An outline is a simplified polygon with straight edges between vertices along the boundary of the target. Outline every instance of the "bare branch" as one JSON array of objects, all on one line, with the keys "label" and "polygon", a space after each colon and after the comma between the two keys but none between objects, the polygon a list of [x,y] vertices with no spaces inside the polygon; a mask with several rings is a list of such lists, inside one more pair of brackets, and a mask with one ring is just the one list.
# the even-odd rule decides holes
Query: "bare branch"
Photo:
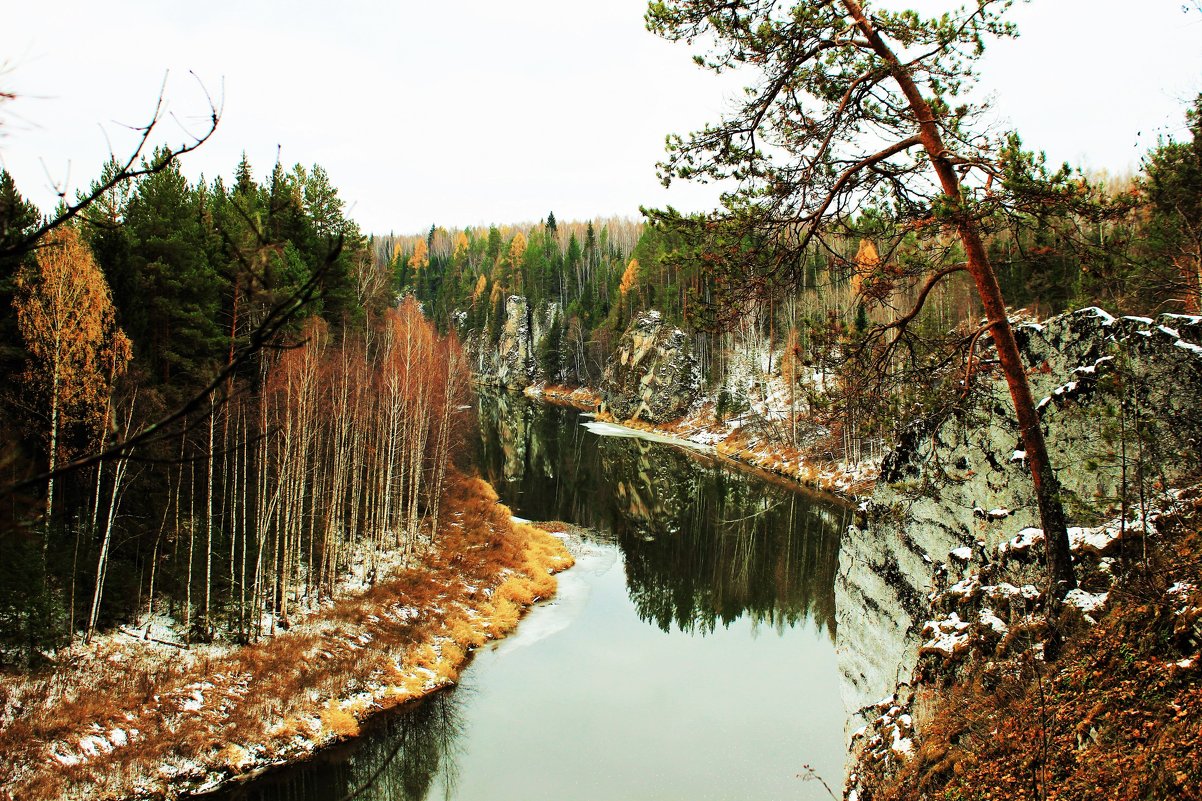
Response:
[{"label": "bare branch", "polygon": [[[0,258],[19,256],[39,246],[40,242],[47,234],[72,220],[111,189],[125,182],[163,171],[176,159],[199,148],[212,137],[220,120],[222,111],[205,90],[206,100],[209,106],[207,128],[178,146],[166,148],[163,156],[148,161],[143,157],[155,129],[161,124],[165,98],[166,75],[150,119],[146,124],[132,129],[139,132],[139,137],[133,149],[123,161],[117,162],[115,153],[112,160],[119,165],[108,178],[99,182],[86,194],[81,196],[73,203],[68,203],[62,212],[48,219],[26,235],[0,248]],[[61,188],[58,194],[65,202],[66,190]]]}]

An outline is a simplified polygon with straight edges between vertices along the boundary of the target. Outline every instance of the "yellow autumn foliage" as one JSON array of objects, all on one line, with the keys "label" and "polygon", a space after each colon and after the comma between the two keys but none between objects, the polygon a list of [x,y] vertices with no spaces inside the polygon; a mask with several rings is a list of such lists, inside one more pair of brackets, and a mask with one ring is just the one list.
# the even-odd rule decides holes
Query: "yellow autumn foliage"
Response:
[{"label": "yellow autumn foliage", "polygon": [[420,270],[429,265],[429,250],[426,241],[419,239],[415,246],[414,251],[409,260],[409,266],[416,271]]},{"label": "yellow autumn foliage", "polygon": [[637,283],[639,275],[639,263],[637,258],[632,258],[622,276],[619,288],[620,295],[624,297]]}]

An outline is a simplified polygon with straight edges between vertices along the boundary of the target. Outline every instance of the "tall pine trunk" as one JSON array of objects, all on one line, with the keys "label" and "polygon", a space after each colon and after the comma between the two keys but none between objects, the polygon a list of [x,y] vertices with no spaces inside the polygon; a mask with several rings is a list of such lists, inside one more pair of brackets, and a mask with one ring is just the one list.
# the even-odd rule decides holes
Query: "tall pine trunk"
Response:
[{"label": "tall pine trunk", "polygon": [[909,71],[883,40],[856,0],[842,0],[874,52],[889,65],[890,74],[901,89],[919,126],[919,137],[937,175],[943,192],[955,212],[955,226],[965,251],[968,272],[972,277],[984,309],[1016,414],[1021,440],[1031,472],[1047,549],[1050,595],[1055,603],[1076,585],[1064,513],[1057,479],[1051,465],[1038,413],[997,280],[976,227],[966,210],[959,178],[951,162],[932,109],[918,88]]}]

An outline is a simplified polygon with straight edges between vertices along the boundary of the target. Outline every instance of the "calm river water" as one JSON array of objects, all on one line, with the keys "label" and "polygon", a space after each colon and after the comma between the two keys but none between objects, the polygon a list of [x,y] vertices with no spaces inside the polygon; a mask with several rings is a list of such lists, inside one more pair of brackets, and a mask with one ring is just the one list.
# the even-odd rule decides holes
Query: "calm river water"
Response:
[{"label": "calm river water", "polygon": [[828,798],[820,785],[796,777],[809,764],[837,790],[843,775],[845,715],[835,657],[834,583],[841,532],[851,520],[843,507],[675,446],[592,434],[579,413],[503,394],[479,399],[480,436],[476,456],[480,471],[517,515],[531,519],[568,521],[596,532],[573,544],[579,564],[560,576],[559,595],[529,612],[514,635],[478,652],[458,687],[374,720],[355,741],[226,793],[223,797],[283,801],[419,801],[423,800],[716,801]]}]

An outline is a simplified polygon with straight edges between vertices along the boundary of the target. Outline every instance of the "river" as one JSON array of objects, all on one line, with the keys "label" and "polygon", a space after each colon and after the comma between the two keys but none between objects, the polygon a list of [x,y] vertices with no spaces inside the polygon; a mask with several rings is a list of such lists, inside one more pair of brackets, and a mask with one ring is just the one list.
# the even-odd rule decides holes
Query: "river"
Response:
[{"label": "river", "polygon": [[577,411],[532,403],[518,396],[482,394],[478,401],[479,437],[472,445],[478,467],[517,516],[539,520],[561,520],[589,530],[571,539],[578,565],[561,575],[558,597],[531,610],[512,636],[478,651],[458,686],[369,722],[362,736],[298,766],[279,769],[220,796],[267,801],[337,801],[351,796],[369,801],[556,799],[567,801],[618,801],[827,799],[821,784],[797,778],[808,764],[837,791],[843,778],[845,713],[835,652],[835,583],[841,534],[851,519],[845,508],[772,479],[670,444],[593,434]]}]

